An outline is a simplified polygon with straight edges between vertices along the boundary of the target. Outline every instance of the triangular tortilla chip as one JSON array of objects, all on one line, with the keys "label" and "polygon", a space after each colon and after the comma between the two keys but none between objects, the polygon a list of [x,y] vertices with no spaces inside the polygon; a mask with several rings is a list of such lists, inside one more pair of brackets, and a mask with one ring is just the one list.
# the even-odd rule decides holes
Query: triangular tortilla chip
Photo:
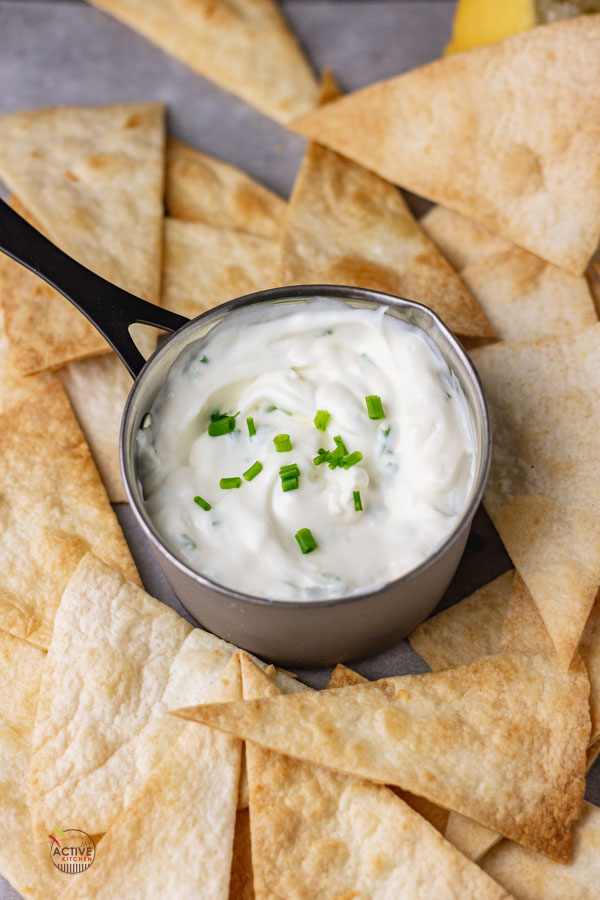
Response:
[{"label": "triangular tortilla chip", "polygon": [[590,727],[588,705],[589,682],[583,667],[574,667],[569,674],[562,673],[547,656],[514,653],[484,658],[460,667],[430,674],[389,678],[372,683],[311,694],[301,694],[243,703],[205,706],[178,710],[179,715],[225,730],[279,752],[382,783],[397,785],[444,807],[458,811],[511,838],[560,860],[568,859],[572,826],[579,814],[584,788],[585,753]]},{"label": "triangular tortilla chip", "polygon": [[496,654],[500,648],[502,629],[509,603],[514,571],[510,570],[457,603],[422,623],[409,637],[410,645],[427,663],[433,671],[465,664],[481,657]]},{"label": "triangular tortilla chip", "polygon": [[511,557],[536,602],[563,666],[568,667],[582,634],[600,584],[600,473],[597,438],[600,427],[600,324],[578,334],[522,344],[501,344],[475,349],[471,354],[482,378],[490,408],[494,434],[492,464],[483,502]]},{"label": "triangular tortilla chip", "polygon": [[43,647],[49,646],[55,613],[68,580],[87,551],[91,549],[130,578],[137,579],[137,573],[127,545],[67,398],[60,384],[56,382],[34,392],[19,408],[12,408],[0,415],[0,493],[2,497],[2,526],[0,531],[0,628]]},{"label": "triangular tortilla chip", "polygon": [[567,865],[560,865],[513,843],[504,841],[485,856],[479,865],[516,897],[526,900],[591,900],[597,900],[600,881],[600,808],[584,802],[582,815],[575,829],[571,859]]},{"label": "triangular tortilla chip", "polygon": [[294,186],[284,221],[279,284],[325,283],[350,285],[382,291],[417,301],[429,306],[458,334],[475,337],[494,337],[494,332],[464,284],[421,230],[398,190],[392,185],[366,169],[315,143],[310,143]]},{"label": "triangular tortilla chip", "polygon": [[509,241],[495,235],[479,224],[444,206],[436,205],[429,210],[419,221],[420,226],[458,273],[468,266],[482,261],[493,255],[512,249],[514,245]]},{"label": "triangular tortilla chip", "polygon": [[255,900],[251,850],[251,842],[249,809],[238,809],[236,818],[229,895],[229,900]]},{"label": "triangular tortilla chip", "polygon": [[221,87],[241,97],[267,115],[283,124],[312,109],[317,97],[316,81],[297,41],[290,31],[274,0],[177,0],[154,0],[149,4],[142,0],[93,0],[96,6],[115,16],[184,63],[199,74],[214,81]]},{"label": "triangular tortilla chip", "polygon": [[165,307],[187,317],[193,318],[218,304],[251,292],[275,286],[274,275],[278,257],[279,242],[272,238],[262,237],[231,229],[222,229],[199,223],[167,218],[165,222],[165,233],[162,302]]},{"label": "triangular tortilla chip", "polygon": [[[415,795],[396,787],[391,786],[391,789],[424,818],[432,824],[440,833],[444,834],[449,815],[448,811],[441,808],[422,797]],[[368,679],[339,663],[333,671],[327,686],[328,689],[356,684],[368,683]]]},{"label": "triangular tortilla chip", "polygon": [[[49,238],[71,256],[106,279],[153,303],[159,299],[162,235],[164,163],[164,120],[162,105],[153,103],[87,107],[66,107],[14,113],[0,118],[0,175]],[[76,330],[87,335],[81,348],[65,325],[73,319],[66,300],[44,288],[35,301],[29,321],[14,308],[12,329],[21,328],[20,347],[26,345],[27,330],[35,326],[43,334],[51,335],[51,346],[44,354],[40,339],[31,341],[39,358],[34,368],[55,367],[80,357],[105,352],[106,342],[79,323]],[[12,291],[7,300],[17,307],[22,290]],[[45,316],[39,313],[40,304],[45,304]]]},{"label": "triangular tortilla chip", "polygon": [[278,238],[286,206],[284,200],[241,170],[225,162],[178,141],[169,138],[167,142],[167,163],[165,187],[167,212],[169,216],[183,220],[200,222],[218,228],[241,230],[264,237]]},{"label": "triangular tortilla chip", "polygon": [[[176,613],[88,553],[82,561],[67,586],[58,611],[40,695],[36,724],[31,780],[34,829],[41,836],[58,820],[71,821],[90,834],[107,831],[182,731],[182,723],[166,713],[184,699],[205,703],[236,647],[188,623]],[[295,681],[276,671],[275,679],[297,690]]]},{"label": "triangular tortilla chip", "polygon": [[0,724],[7,724],[17,728],[32,728],[35,721],[40,683],[46,656],[45,651],[4,631],[0,631]]},{"label": "triangular tortilla chip", "polygon": [[[241,755],[241,741],[209,728],[196,729],[189,725],[169,750],[128,807],[101,840],[92,867],[70,882],[60,900],[89,900],[93,898],[122,897],[190,898],[203,896],[215,900],[228,900]],[[243,693],[237,653],[226,666],[212,698],[223,701],[240,699]]]},{"label": "triangular tortilla chip", "polygon": [[[415,898],[426,883],[428,895],[438,898],[500,898],[506,896],[492,880],[482,880],[480,870],[446,842],[437,831],[387,788],[290,758],[248,742],[247,749],[254,881],[258,897],[284,897],[288,900],[334,897]],[[278,690],[250,660],[242,655],[244,697],[250,699],[278,694]]]},{"label": "triangular tortilla chip", "polygon": [[392,182],[457,211],[503,237],[580,276],[597,245],[600,228],[600,156],[597,151],[600,116],[600,16],[592,15],[541,27],[514,36],[493,45],[458,54],[369,87],[318,110],[295,123],[295,130],[340,152]]}]

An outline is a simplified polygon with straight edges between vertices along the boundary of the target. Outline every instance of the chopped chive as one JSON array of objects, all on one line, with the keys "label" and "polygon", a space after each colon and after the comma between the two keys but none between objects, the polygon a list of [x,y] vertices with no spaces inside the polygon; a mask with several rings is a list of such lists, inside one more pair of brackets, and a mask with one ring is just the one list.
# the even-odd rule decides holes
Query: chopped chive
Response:
[{"label": "chopped chive", "polygon": [[360,491],[354,491],[353,493],[354,505],[355,511],[363,511],[363,508],[360,495]]},{"label": "chopped chive", "polygon": [[332,452],[337,454],[344,455],[348,452],[343,440],[339,435],[333,438],[334,442],[336,445],[337,450]]},{"label": "chopped chive", "polygon": [[220,479],[219,485],[221,489],[230,489],[237,488],[241,487],[242,481],[241,477],[228,477]]},{"label": "chopped chive", "polygon": [[368,414],[370,419],[375,420],[385,418],[385,414],[381,399],[378,395],[370,395],[365,397]]},{"label": "chopped chive", "polygon": [[314,418],[314,423],[317,429],[322,431],[326,431],[328,421],[332,415],[328,411],[324,410],[318,410]]},{"label": "chopped chive", "polygon": [[200,358],[199,362],[205,364],[209,362],[208,358],[204,355]]},{"label": "chopped chive", "polygon": [[298,476],[288,476],[282,479],[282,491],[285,492],[298,489],[299,485],[299,480]]},{"label": "chopped chive", "polygon": [[385,437],[389,436],[391,430],[391,426],[388,425],[386,428],[382,428],[382,433]]},{"label": "chopped chive", "polygon": [[273,440],[274,445],[277,452],[288,452],[292,450],[292,445],[289,434],[279,434],[274,437]]},{"label": "chopped chive", "polygon": [[355,451],[347,456],[341,460],[340,464],[344,469],[348,469],[352,467],[362,460],[364,455],[359,451]]},{"label": "chopped chive", "polygon": [[446,392],[446,395],[448,399],[452,399],[452,395],[450,393]]},{"label": "chopped chive", "polygon": [[229,434],[234,431],[236,426],[235,417],[229,416],[224,416],[218,419],[213,419],[208,428],[208,434],[213,437]]},{"label": "chopped chive", "polygon": [[247,425],[250,438],[256,434],[256,429],[253,418],[249,416],[246,420]]},{"label": "chopped chive", "polygon": [[275,411],[277,408],[277,406],[273,404],[269,404],[271,405],[266,406],[264,411],[268,413]]},{"label": "chopped chive", "polygon": [[183,533],[178,536],[179,541],[188,549],[196,549],[197,545],[195,541],[188,535]]},{"label": "chopped chive", "polygon": [[246,481],[251,481],[264,469],[260,461],[256,461],[251,467],[243,473],[243,476]]},{"label": "chopped chive", "polygon": [[313,458],[313,463],[317,466],[328,461],[329,452],[323,448],[319,448],[318,452],[318,456]]},{"label": "chopped chive", "polygon": [[294,535],[303,554],[309,553],[315,550],[318,546],[309,528],[302,528]]},{"label": "chopped chive", "polygon": [[207,511],[211,510],[212,506],[206,500],[199,496],[195,496],[193,499],[196,504],[204,510]]},{"label": "chopped chive", "polygon": [[298,465],[294,463],[294,464],[285,465],[280,467],[279,472],[280,477],[283,477],[289,474],[299,475],[300,471]]}]

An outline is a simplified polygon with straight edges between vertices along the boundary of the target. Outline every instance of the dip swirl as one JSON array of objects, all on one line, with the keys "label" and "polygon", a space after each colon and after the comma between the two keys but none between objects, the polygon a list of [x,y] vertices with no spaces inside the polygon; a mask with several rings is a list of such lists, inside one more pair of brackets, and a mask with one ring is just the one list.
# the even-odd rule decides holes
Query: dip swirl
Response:
[{"label": "dip swirl", "polygon": [[[379,310],[359,309],[320,299],[288,306],[258,320],[255,312],[236,324],[226,320],[179,354],[136,439],[140,477],[146,509],[159,534],[175,555],[199,573],[224,586],[253,596],[288,601],[328,599],[372,590],[403,575],[426,560],[452,531],[465,511],[474,486],[475,440],[467,402],[457,379],[425,332]],[[370,418],[366,397],[380,399],[369,411],[384,418]],[[308,529],[316,548],[309,542],[294,537]]]}]

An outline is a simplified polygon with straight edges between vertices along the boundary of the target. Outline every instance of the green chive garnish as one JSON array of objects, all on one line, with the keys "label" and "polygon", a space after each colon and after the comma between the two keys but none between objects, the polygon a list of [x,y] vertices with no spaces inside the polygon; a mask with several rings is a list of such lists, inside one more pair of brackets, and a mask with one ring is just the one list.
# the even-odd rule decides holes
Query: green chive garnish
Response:
[{"label": "green chive garnish", "polygon": [[322,431],[326,431],[328,421],[332,415],[328,411],[324,410],[318,410],[314,418],[314,423],[317,429]]},{"label": "green chive garnish", "polygon": [[241,487],[242,481],[241,477],[228,477],[226,478],[221,478],[219,484],[221,489],[230,489],[237,488]]},{"label": "green chive garnish", "polygon": [[256,429],[253,418],[249,416],[246,420],[247,425],[250,438],[256,434]]},{"label": "green chive garnish", "polygon": [[378,395],[370,395],[365,397],[369,418],[374,420],[386,418],[381,399]]},{"label": "green chive garnish", "polygon": [[342,455],[346,455],[348,451],[340,435],[333,437],[334,442],[336,445],[336,451],[332,451],[336,454]]},{"label": "green chive garnish", "polygon": [[193,499],[196,504],[204,510],[207,511],[211,510],[212,506],[206,500],[199,496],[195,496]]},{"label": "green chive garnish", "polygon": [[250,481],[254,479],[263,469],[262,464],[257,460],[250,468],[243,473],[244,480]]},{"label": "green chive garnish", "polygon": [[298,476],[289,476],[282,479],[282,491],[285,492],[298,489],[299,485],[299,481]]},{"label": "green chive garnish", "polygon": [[328,461],[329,453],[323,448],[319,448],[318,452],[318,456],[313,458],[313,463],[317,466]]},{"label": "green chive garnish", "polygon": [[209,362],[208,358],[204,355],[199,359],[200,363],[205,364]]},{"label": "green chive garnish", "polygon": [[344,469],[348,469],[355,465],[363,459],[363,454],[359,451],[355,451],[341,460],[340,464]]},{"label": "green chive garnish", "polygon": [[208,435],[215,437],[234,432],[236,424],[235,420],[238,413],[234,415],[224,414],[216,412],[216,413],[211,414],[211,422],[208,428]]},{"label": "green chive garnish", "polygon": [[274,444],[277,452],[287,452],[292,450],[292,445],[289,434],[278,434],[273,439]]},{"label": "green chive garnish", "polygon": [[303,554],[309,553],[315,550],[318,546],[309,528],[302,528],[294,535]]},{"label": "green chive garnish", "polygon": [[287,474],[292,473],[299,475],[300,471],[298,465],[294,463],[294,464],[285,465],[280,467],[279,472],[280,476],[283,476]]},{"label": "green chive garnish", "polygon": [[300,470],[297,464],[292,464],[280,467],[279,472],[282,485],[282,490],[285,492],[297,489],[299,484],[299,480]]},{"label": "green chive garnish", "polygon": [[355,511],[363,511],[363,508],[360,495],[360,491],[354,491],[353,493],[354,505]]}]

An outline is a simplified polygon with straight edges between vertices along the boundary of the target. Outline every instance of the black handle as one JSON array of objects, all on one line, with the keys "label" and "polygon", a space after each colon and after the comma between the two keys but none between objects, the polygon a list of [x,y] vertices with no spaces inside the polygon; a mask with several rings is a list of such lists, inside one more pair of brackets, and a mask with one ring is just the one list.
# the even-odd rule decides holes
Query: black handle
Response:
[{"label": "black handle", "polygon": [[29,224],[4,201],[0,200],[0,250],[8,255],[46,281],[81,311],[103,336],[117,353],[134,379],[146,362],[133,341],[128,329],[134,323],[146,324],[172,332],[190,321],[184,317],[143,300],[114,285],[91,271],[70,257]]}]

